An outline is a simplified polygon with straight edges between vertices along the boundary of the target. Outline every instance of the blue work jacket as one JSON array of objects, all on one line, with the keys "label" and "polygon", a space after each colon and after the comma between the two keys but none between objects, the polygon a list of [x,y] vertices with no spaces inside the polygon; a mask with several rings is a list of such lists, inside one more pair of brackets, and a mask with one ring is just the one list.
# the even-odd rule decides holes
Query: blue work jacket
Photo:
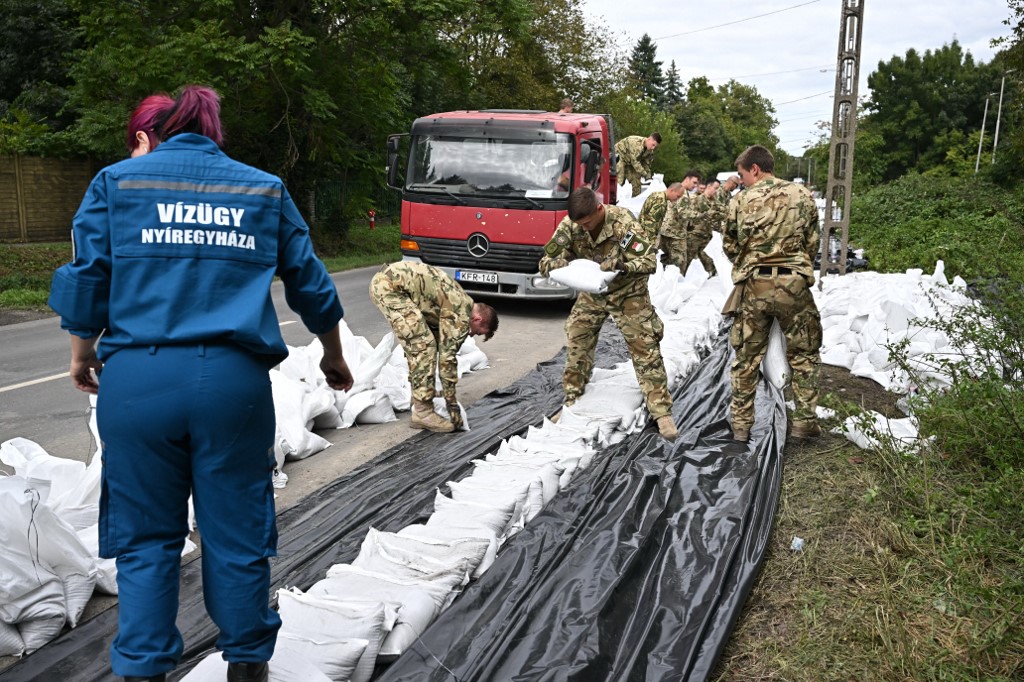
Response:
[{"label": "blue work jacket", "polygon": [[282,278],[287,302],[311,332],[318,334],[331,330],[344,315],[336,289],[322,262],[315,256],[305,221],[279,178],[228,158],[211,139],[195,134],[180,134],[165,141],[149,154],[106,167],[93,179],[73,220],[74,260],[55,271],[48,304],[62,317],[62,328],[87,339],[104,332],[96,351],[101,361],[122,347],[221,341],[231,341],[266,357],[271,365],[288,356],[269,290],[275,274]]}]

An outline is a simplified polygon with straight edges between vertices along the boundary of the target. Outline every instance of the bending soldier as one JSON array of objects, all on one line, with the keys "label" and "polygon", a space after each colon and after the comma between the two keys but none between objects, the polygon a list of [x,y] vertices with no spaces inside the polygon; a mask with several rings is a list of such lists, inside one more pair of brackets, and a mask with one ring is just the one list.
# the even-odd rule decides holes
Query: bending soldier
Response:
[{"label": "bending soldier", "polygon": [[816,412],[819,391],[820,349],[822,334],[820,316],[811,292],[814,280],[813,259],[818,247],[818,213],[810,192],[803,186],[777,179],[773,176],[774,158],[766,148],[756,145],[744,151],[735,162],[745,189],[730,201],[723,241],[725,252],[733,262],[734,290],[722,313],[735,315],[730,340],[735,349],[731,378],[733,392],[731,406],[734,440],[746,442],[754,419],[754,402],[759,368],[765,353],[773,319],[778,321],[787,343],[787,357],[793,373],[792,386],[795,402],[791,436],[798,440],[820,435]]},{"label": "bending soldier", "polygon": [[[413,404],[410,427],[448,433],[462,428],[461,413],[456,396],[458,369],[456,354],[469,335],[484,335],[488,341],[498,328],[498,315],[491,306],[473,301],[457,282],[440,269],[426,264],[413,262],[398,262],[386,266],[371,279],[370,297],[389,323],[404,351],[409,365]],[[433,408],[436,369],[439,375],[443,394],[451,421],[443,419]]]},{"label": "bending soldier", "polygon": [[652,175],[651,166],[654,156],[654,151],[662,141],[661,133],[655,132],[646,138],[636,135],[623,138],[615,144],[615,152],[618,158],[617,167],[618,182],[621,186],[627,179],[631,185],[633,198],[641,194],[641,179],[650,179]]},{"label": "bending soldier", "polygon": [[663,325],[650,300],[647,277],[655,270],[655,248],[631,213],[625,208],[601,204],[593,190],[583,187],[575,190],[568,200],[568,214],[561,222],[545,247],[545,254],[539,265],[540,273],[546,276],[554,269],[566,266],[569,260],[583,258],[600,262],[602,271],[619,271],[604,294],[580,293],[566,322],[567,354],[563,378],[566,406],[571,405],[582,395],[593,371],[595,349],[603,322],[611,315],[625,339],[647,407],[662,436],[671,441],[678,436],[671,414],[672,405],[660,344],[663,334]]},{"label": "bending soldier", "polygon": [[644,202],[638,220],[645,229],[650,242],[657,243],[657,238],[661,231],[664,220],[670,204],[675,204],[683,195],[685,191],[683,184],[678,182],[670,184],[666,190],[651,193]]},{"label": "bending soldier", "polygon": [[683,191],[680,199],[669,205],[660,230],[658,245],[663,252],[661,261],[666,265],[676,265],[684,275],[691,259],[688,255],[688,247],[689,233],[693,227],[693,221],[696,214],[695,197],[690,193],[696,186],[700,176],[696,170],[690,170],[685,176],[681,184]]}]

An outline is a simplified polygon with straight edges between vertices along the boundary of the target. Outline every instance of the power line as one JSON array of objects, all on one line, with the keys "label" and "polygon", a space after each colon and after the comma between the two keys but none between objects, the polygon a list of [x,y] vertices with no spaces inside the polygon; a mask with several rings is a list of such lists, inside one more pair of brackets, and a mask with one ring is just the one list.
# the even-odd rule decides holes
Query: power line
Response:
[{"label": "power line", "polygon": [[807,97],[801,97],[798,99],[792,99],[789,101],[781,101],[775,104],[775,106],[780,106],[783,104],[791,104],[796,101],[804,101],[805,99],[809,99],[813,97],[819,97],[824,94],[834,94],[836,90],[825,90],[824,92],[820,92],[816,94],[810,95],[805,96]]},{"label": "power line", "polygon": [[804,71],[826,69],[831,72],[835,70],[826,68],[832,66],[831,64],[824,65],[795,69],[784,71],[770,72],[733,76],[720,78],[708,79],[710,82],[735,79],[786,74]]},{"label": "power line", "polygon": [[724,27],[764,17],[816,3],[821,0],[810,0],[810,1],[762,14],[753,16],[722,24],[702,28],[680,33],[663,36],[652,39],[654,40],[661,40],[669,38],[684,36]]}]

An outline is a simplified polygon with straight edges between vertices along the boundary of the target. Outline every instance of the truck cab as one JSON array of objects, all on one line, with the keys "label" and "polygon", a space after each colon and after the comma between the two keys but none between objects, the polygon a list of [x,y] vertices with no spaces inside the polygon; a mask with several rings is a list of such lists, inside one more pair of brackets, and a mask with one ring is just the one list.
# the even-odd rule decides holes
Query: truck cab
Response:
[{"label": "truck cab", "polygon": [[[598,114],[564,114],[527,110],[483,110],[441,113],[416,119],[409,135],[392,135],[388,141],[388,185],[401,191],[401,248],[403,259],[423,262],[442,268],[469,292],[504,298],[563,299],[575,297],[575,291],[540,275],[538,268],[543,248],[566,213],[568,196],[576,187],[589,186],[597,192],[604,203],[615,203],[617,185],[611,157],[615,146],[609,117]],[[409,137],[408,154],[403,164],[399,163],[400,138]],[[399,172],[404,169],[404,181],[399,182]]]}]

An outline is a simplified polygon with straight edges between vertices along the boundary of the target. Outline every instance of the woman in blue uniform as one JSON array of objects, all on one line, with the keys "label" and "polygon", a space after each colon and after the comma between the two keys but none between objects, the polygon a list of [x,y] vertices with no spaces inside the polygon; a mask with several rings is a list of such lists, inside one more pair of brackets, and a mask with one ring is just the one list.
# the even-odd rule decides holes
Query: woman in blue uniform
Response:
[{"label": "woman in blue uniform", "polygon": [[229,665],[229,681],[265,680],[281,619],[269,607],[270,557],[276,553],[276,528],[272,485],[274,413],[268,370],[287,356],[269,291],[275,274],[283,281],[287,301],[325,348],[321,367],[333,389],[348,390],[353,380],[343,356],[337,324],[344,313],[331,278],[313,252],[308,229],[280,179],[231,159],[220,150],[219,96],[209,88],[191,86],[158,112],[153,129],[136,138],[158,144],[150,152],[105,168],[93,180],[73,221],[75,259],[55,272],[49,302],[71,335],[71,378],[77,389],[98,394],[98,418],[104,461],[99,529],[101,556],[117,558],[120,629],[110,651],[113,671],[129,680],[161,680],[180,660],[184,643],[176,626],[180,555],[187,533],[187,501],[191,493],[201,537],[205,605],[220,633],[217,643]]}]

